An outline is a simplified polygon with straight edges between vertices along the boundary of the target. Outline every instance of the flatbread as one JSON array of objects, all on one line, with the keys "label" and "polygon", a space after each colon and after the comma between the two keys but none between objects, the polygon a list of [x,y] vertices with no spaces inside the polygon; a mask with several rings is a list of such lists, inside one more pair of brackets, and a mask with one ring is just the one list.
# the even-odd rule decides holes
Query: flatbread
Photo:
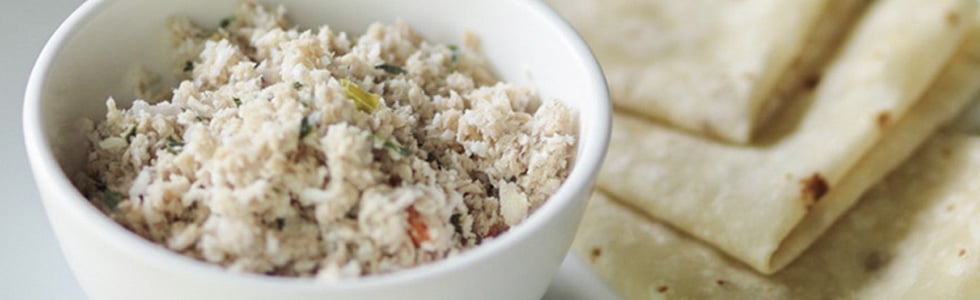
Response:
[{"label": "flatbread", "polygon": [[[818,21],[808,39],[804,44],[804,48],[792,62],[788,69],[782,75],[771,93],[763,100],[761,109],[750,126],[758,130],[787,103],[797,97],[803,91],[814,88],[820,81],[823,69],[831,60],[836,52],[845,41],[846,33],[857,24],[871,1],[863,0],[835,0],[829,2],[822,16]],[[750,141],[746,139],[738,139],[744,144]]]},{"label": "flatbread", "polygon": [[[969,56],[978,54],[973,44],[938,80],[928,96],[923,94],[952,56],[974,23],[976,4],[973,0],[944,0],[924,2],[916,0],[876,1],[851,35],[841,52],[829,66],[821,83],[813,93],[796,100],[763,131],[759,141],[751,146],[736,146],[684,134],[642,119],[618,113],[614,120],[614,128],[606,161],[598,180],[599,187],[627,204],[708,242],[764,273],[772,273],[792,260],[858,199],[861,193],[894,167],[941,124],[952,118],[966,103],[975,88],[972,81],[964,83],[980,67]],[[855,168],[861,159],[863,166]]]},{"label": "flatbread", "polygon": [[617,107],[672,124],[677,127],[729,141],[743,143],[749,141],[754,130],[770,111],[774,111],[783,98],[772,96],[773,90],[781,80],[787,72],[807,72],[805,58],[831,52],[850,21],[868,2],[863,0],[745,0],[741,1],[677,0],[546,0],[582,34],[597,56],[608,79],[614,103]]},{"label": "flatbread", "polygon": [[626,299],[978,299],[980,295],[980,216],[980,180],[976,180],[976,170],[980,169],[980,137],[951,134],[934,138],[908,162],[875,187],[843,218],[793,264],[771,276],[762,275],[704,243],[633,211],[601,194],[593,196],[572,249]]},{"label": "flatbread", "polygon": [[944,130],[950,132],[960,132],[974,134],[980,134],[980,98],[978,98],[973,100],[972,104],[958,117],[944,127]]}]

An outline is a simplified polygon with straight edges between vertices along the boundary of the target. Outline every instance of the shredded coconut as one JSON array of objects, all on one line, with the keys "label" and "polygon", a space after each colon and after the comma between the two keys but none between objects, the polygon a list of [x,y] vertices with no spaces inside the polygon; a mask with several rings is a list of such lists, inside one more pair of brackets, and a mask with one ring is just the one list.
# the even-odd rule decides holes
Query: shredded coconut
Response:
[{"label": "shredded coconut", "polygon": [[[90,123],[88,166],[75,182],[86,196],[113,219],[143,237],[182,254],[242,272],[335,279],[389,272],[441,259],[483,243],[522,221],[557,189],[570,170],[576,143],[572,111],[558,101],[541,101],[532,89],[496,81],[479,50],[476,38],[468,35],[460,47],[428,42],[404,22],[371,25],[363,36],[352,37],[325,27],[301,32],[288,23],[283,7],[274,10],[252,3],[242,3],[235,16],[213,31],[176,17],[169,24],[179,56],[174,69],[186,79],[159,101],[136,99],[129,109],[119,109],[113,99],[107,99],[106,121]],[[377,108],[370,112],[356,105],[340,79],[346,79],[365,92],[379,96]],[[142,92],[148,80],[140,80]]]}]

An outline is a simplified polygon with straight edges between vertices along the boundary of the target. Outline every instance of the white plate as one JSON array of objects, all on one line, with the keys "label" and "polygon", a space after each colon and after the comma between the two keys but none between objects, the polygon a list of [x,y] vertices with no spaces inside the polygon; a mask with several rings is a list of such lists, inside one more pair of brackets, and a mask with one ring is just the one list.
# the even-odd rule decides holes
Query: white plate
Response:
[{"label": "white plate", "polygon": [[[0,185],[7,196],[0,200],[0,237],[4,238],[0,247],[0,299],[85,299],[84,295],[66,265],[46,219],[33,181],[30,176],[24,148],[21,127],[21,112],[24,87],[34,61],[46,41],[60,23],[80,4],[83,0],[40,0],[36,1],[5,1],[0,16],[0,40],[4,41],[0,51],[0,100],[10,105],[0,109],[0,159]],[[614,295],[577,257],[569,256],[547,292],[544,299],[616,299]]]}]

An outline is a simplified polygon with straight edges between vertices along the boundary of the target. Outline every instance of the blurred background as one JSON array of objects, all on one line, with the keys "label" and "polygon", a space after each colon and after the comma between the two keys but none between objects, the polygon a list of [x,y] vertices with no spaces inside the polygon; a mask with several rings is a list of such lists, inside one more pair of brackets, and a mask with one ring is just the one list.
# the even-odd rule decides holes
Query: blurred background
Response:
[{"label": "blurred background", "polygon": [[3,191],[0,201],[0,266],[0,299],[84,299],[80,288],[72,276],[60,251],[43,211],[37,190],[30,173],[23,142],[21,113],[25,87],[34,62],[46,42],[58,26],[84,0],[56,0],[20,1],[5,1],[0,13],[0,67],[0,106],[0,158],[0,187]]}]

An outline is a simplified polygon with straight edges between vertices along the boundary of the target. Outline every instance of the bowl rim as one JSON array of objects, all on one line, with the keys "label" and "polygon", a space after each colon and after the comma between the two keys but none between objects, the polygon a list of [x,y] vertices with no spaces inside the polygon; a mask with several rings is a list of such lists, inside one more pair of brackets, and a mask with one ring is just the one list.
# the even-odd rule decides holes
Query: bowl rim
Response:
[{"label": "bowl rim", "polygon": [[45,45],[37,59],[29,78],[23,105],[23,131],[27,155],[39,189],[47,190],[58,203],[69,207],[66,211],[87,223],[92,233],[115,247],[136,257],[148,258],[144,262],[155,268],[190,271],[181,273],[202,277],[215,278],[227,282],[261,286],[265,288],[295,291],[353,291],[395,285],[408,284],[429,278],[434,278],[477,263],[526,239],[565,209],[570,209],[580,201],[587,201],[591,189],[605,155],[610,136],[612,111],[607,85],[600,67],[592,52],[578,33],[550,7],[542,1],[508,0],[513,5],[529,11],[559,34],[564,48],[572,51],[576,63],[587,72],[586,77],[594,87],[594,94],[587,97],[596,101],[594,111],[586,112],[595,123],[585,132],[579,131],[579,143],[586,132],[589,143],[580,145],[571,172],[556,192],[539,208],[518,226],[501,236],[479,246],[437,261],[388,273],[329,281],[324,281],[308,278],[280,277],[249,273],[231,272],[222,267],[185,256],[140,237],[121,226],[89,203],[73,184],[58,163],[44,134],[41,102],[47,79],[52,71],[52,60],[64,51],[64,44],[97,15],[120,0],[90,0],[82,3],[57,29]]}]

